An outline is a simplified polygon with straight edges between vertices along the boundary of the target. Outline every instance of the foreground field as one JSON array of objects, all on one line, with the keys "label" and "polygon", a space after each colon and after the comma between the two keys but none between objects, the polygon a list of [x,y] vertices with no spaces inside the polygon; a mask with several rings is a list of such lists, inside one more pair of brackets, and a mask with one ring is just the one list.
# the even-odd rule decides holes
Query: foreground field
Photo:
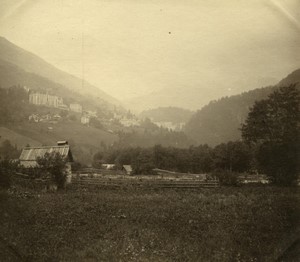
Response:
[{"label": "foreground field", "polygon": [[[203,189],[195,191],[151,190],[104,190],[90,192],[84,191],[68,191],[54,194],[48,193],[37,195],[37,193],[27,194],[1,192],[0,197],[0,261],[18,261],[22,258],[29,261],[275,261],[296,238],[299,218],[299,195],[296,189],[264,187],[251,188],[231,188]],[[290,257],[288,261],[292,261],[294,257]]]}]

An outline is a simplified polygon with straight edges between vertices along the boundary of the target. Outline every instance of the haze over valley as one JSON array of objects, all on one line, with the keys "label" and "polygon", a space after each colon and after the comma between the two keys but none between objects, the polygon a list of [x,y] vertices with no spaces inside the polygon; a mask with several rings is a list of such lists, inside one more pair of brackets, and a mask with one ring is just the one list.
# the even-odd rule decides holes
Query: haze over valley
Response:
[{"label": "haze over valley", "polygon": [[[299,25],[297,20],[296,1],[253,1],[249,2],[232,1],[221,4],[213,1],[191,1],[187,3],[150,1],[144,4],[136,4],[130,0],[121,3],[90,0],[87,5],[82,1],[63,1],[39,2],[14,0],[9,4],[1,3],[0,54],[0,86],[8,91],[4,93],[8,100],[2,106],[2,139],[7,138],[19,147],[29,144],[52,144],[61,139],[69,139],[75,147],[75,155],[88,164],[97,150],[104,150],[108,147],[140,146],[145,147],[161,144],[165,146],[187,147],[191,145],[207,144],[213,146],[228,141],[241,139],[240,128],[255,101],[266,98],[276,87],[281,79],[292,73],[289,83],[296,83],[299,79],[300,52]],[[14,109],[13,101],[22,101],[19,107]],[[6,116],[10,110],[15,110],[11,117]]]},{"label": "haze over valley", "polygon": [[[153,0],[138,4],[131,0],[119,2],[89,0],[87,5],[85,1],[42,1],[38,2],[13,0],[8,3],[1,3],[1,25],[0,34],[11,42],[28,51],[32,52],[57,68],[89,82],[73,84],[74,89],[83,89],[88,93],[91,86],[96,87],[122,102],[124,106],[137,112],[157,107],[172,106],[195,110],[199,109],[210,101],[264,86],[272,85],[300,66],[299,48],[300,44],[297,0],[275,1],[228,1],[221,4],[217,1],[188,1],[184,3],[179,1],[162,1]],[[1,49],[9,60],[18,64],[18,53],[13,54]],[[39,69],[37,63],[35,68],[29,59],[25,70]],[[59,77],[59,75],[43,75]],[[51,72],[49,67],[47,73]]]}]

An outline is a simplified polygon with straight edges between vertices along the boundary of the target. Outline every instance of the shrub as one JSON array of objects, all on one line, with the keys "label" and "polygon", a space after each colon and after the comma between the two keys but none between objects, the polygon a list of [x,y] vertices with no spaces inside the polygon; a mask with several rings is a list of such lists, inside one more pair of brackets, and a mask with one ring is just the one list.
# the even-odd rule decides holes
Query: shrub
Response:
[{"label": "shrub", "polygon": [[230,186],[237,186],[238,184],[238,173],[229,171],[230,170],[215,170],[212,175],[218,178],[220,182],[221,185]]},{"label": "shrub", "polygon": [[44,157],[40,158],[37,159],[37,161],[42,170],[46,171],[46,175],[50,175],[52,181],[57,185],[58,189],[60,189],[64,187],[66,181],[66,177],[67,175],[65,169],[66,159],[63,157],[57,152],[54,152],[50,153],[46,153]]},{"label": "shrub", "polygon": [[11,181],[10,177],[10,173],[6,170],[1,167],[0,168],[0,188],[9,188],[10,186]]},{"label": "shrub", "polygon": [[3,161],[0,161],[0,187],[3,188],[9,188],[11,184],[11,173],[16,171],[19,163],[18,161],[5,160],[1,160]]}]

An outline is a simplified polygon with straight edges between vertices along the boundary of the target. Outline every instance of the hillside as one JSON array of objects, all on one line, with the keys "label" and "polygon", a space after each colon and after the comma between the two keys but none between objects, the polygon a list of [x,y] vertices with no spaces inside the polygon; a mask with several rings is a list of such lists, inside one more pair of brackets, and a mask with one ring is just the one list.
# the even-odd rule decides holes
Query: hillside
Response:
[{"label": "hillside", "polygon": [[0,127],[1,142],[8,139],[12,145],[16,145],[19,149],[22,148],[28,144],[31,146],[52,145],[56,145],[56,141],[65,140],[69,141],[72,151],[75,160],[87,165],[91,163],[93,156],[104,144],[108,146],[119,139],[117,136],[96,128],[84,126],[76,122],[62,122],[57,124],[41,123],[27,123],[25,122],[18,125],[12,125],[5,127]]},{"label": "hillside", "polygon": [[[18,69],[16,72],[12,66],[14,65],[28,73],[32,73],[36,76],[42,77],[52,82],[52,84],[57,85],[64,86],[68,90],[72,92],[76,92],[84,96],[88,96],[89,98],[93,97],[93,100],[102,103],[105,101],[111,104],[121,105],[119,101],[89,83],[56,68],[42,59],[35,55],[15,45],[4,38],[0,36],[0,51],[1,69],[2,71],[4,62],[8,63],[11,71],[9,77],[5,77],[7,82],[8,80],[13,81],[11,76],[14,76],[20,82],[15,82],[12,84],[23,84],[22,80],[25,73],[20,74]],[[36,78],[32,75],[25,75],[25,80],[29,80],[32,78]],[[1,81],[0,85],[4,85]]]},{"label": "hillside", "polygon": [[34,73],[30,73],[17,66],[6,61],[0,59],[0,88],[8,88],[15,85],[18,85],[30,87],[31,90],[39,91],[43,93],[46,91],[52,94],[63,97],[64,101],[68,104],[71,102],[78,102],[82,104],[86,108],[90,108],[99,109],[107,111],[112,110],[113,106],[114,105],[110,104],[103,100],[96,100],[91,97],[84,96],[74,91],[68,89],[64,86],[51,80]]},{"label": "hillside", "polygon": [[6,89],[0,88],[0,143],[9,140],[12,145],[20,149],[28,144],[32,146],[45,145],[55,145],[58,140],[68,140],[72,147],[74,158],[84,164],[90,164],[94,153],[100,149],[109,146],[113,143],[118,140],[118,137],[110,132],[106,131],[106,127],[100,126],[96,127],[92,122],[89,126],[81,124],[81,114],[56,108],[29,104],[28,97],[28,93],[24,88],[15,86]]},{"label": "hillside", "polygon": [[157,122],[163,122],[182,123],[186,123],[192,115],[192,111],[186,109],[175,107],[158,107],[160,108],[151,109],[143,111],[140,115],[141,118],[150,118],[152,121]]},{"label": "hillside", "polygon": [[[0,131],[0,143],[8,139],[13,145],[20,149],[28,144],[32,146],[43,145],[55,145],[57,140],[69,140],[71,144],[75,160],[79,161],[84,164],[90,164],[94,153],[104,147],[109,146],[118,139],[117,135],[108,132],[106,127],[100,126],[96,128],[94,123],[87,127],[81,123],[81,115],[70,111],[64,111],[60,109],[29,104],[29,94],[26,89],[21,88],[24,86],[28,87],[31,91],[36,91],[62,97],[65,104],[76,103],[80,103],[84,110],[90,110],[96,112],[98,117],[108,121],[116,108],[122,113],[123,109],[118,101],[103,92],[97,88],[85,82],[82,90],[82,82],[80,79],[61,71],[35,55],[24,50],[11,43],[0,36]],[[33,115],[37,116],[39,120],[35,122],[28,119]],[[60,118],[57,122],[52,118],[57,114]]]},{"label": "hillside", "polygon": [[188,123],[186,124],[185,129],[186,134],[193,139],[199,144],[203,144],[216,145],[220,143],[241,139],[241,134],[239,129],[246,118],[250,109],[256,100],[264,99],[273,91],[280,86],[292,84],[300,81],[300,69],[298,69],[282,80],[275,86],[266,87],[250,91],[234,96],[222,98],[216,101],[211,102],[193,115]]},{"label": "hillside", "polygon": [[11,143],[13,145],[20,149],[24,147],[29,144],[29,145],[34,146],[40,146],[41,144],[41,143],[31,138],[18,133],[8,128],[4,127],[0,127],[0,141],[2,142],[6,140],[9,140]]}]

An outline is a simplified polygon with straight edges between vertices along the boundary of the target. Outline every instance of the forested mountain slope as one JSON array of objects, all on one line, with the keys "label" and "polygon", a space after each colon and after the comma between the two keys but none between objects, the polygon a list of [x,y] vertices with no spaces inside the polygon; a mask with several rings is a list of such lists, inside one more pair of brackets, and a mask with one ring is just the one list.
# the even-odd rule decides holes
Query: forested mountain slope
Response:
[{"label": "forested mountain slope", "polygon": [[[101,102],[105,101],[114,104],[120,104],[120,102],[114,98],[104,92],[98,88],[72,75],[62,71],[53,66],[34,54],[27,51],[15,45],[4,38],[0,36],[0,59],[12,65],[14,65],[28,73],[34,73],[34,74],[47,79],[54,83],[58,84],[73,92],[76,92],[80,94],[85,96],[87,95],[91,96],[95,99],[97,99]],[[11,71],[10,74],[11,75],[15,74],[19,79],[21,77],[18,72]],[[17,83],[15,81],[14,85],[18,84],[22,84],[21,82]]]},{"label": "forested mountain slope", "polygon": [[250,109],[253,105],[255,101],[267,98],[270,93],[280,86],[287,85],[294,83],[300,82],[300,68],[290,74],[276,85],[253,90],[234,96],[222,98],[216,101],[212,101],[194,114],[186,125],[185,130],[186,134],[199,144],[203,144],[216,145],[220,143],[241,139],[241,133],[239,129],[246,118]]},{"label": "forested mountain slope", "polygon": [[42,93],[49,92],[51,94],[63,97],[64,103],[68,104],[72,102],[78,102],[82,104],[85,108],[91,108],[104,110],[108,111],[114,108],[113,104],[111,104],[105,100],[95,99],[91,96],[90,97],[82,95],[75,91],[70,90],[64,86],[49,79],[39,75],[35,73],[31,73],[24,70],[18,66],[10,63],[6,61],[0,59],[0,88],[7,88],[18,85],[22,86],[26,86],[32,90],[36,91],[40,91]]}]

